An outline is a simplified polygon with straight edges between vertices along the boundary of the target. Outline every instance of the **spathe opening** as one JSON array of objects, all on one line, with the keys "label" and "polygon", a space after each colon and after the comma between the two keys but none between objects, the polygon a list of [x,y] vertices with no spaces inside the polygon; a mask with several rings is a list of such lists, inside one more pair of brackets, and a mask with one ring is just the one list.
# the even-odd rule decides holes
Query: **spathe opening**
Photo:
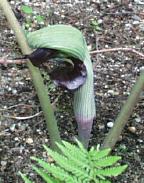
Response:
[{"label": "spathe opening", "polygon": [[61,53],[60,52],[60,51],[52,49],[46,48],[39,48],[37,49],[29,55],[27,56],[35,66],[39,67],[40,65],[44,63],[49,63],[51,60],[51,63],[56,63],[56,68],[54,68],[50,73],[49,71],[50,79],[53,80],[56,85],[59,86],[66,88],[70,90],[75,90],[84,84],[86,80],[87,75],[87,71],[85,66],[83,62],[80,60],[76,58],[65,55],[67,54]]}]

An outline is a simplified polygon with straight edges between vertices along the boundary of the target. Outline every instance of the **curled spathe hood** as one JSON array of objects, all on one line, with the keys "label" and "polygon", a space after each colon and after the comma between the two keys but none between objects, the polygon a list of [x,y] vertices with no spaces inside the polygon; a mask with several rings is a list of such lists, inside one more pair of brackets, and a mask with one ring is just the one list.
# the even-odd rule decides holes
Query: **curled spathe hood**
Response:
[{"label": "curled spathe hood", "polygon": [[[66,88],[70,90],[74,90],[78,88],[85,83],[87,75],[87,73],[86,68],[84,64],[81,60],[71,57],[69,57],[65,58],[67,59],[63,58],[64,62],[63,66],[60,61],[58,65],[58,66],[49,73],[51,80],[53,80],[56,85],[59,86]],[[58,50],[51,49],[45,48],[39,48],[37,49],[29,55],[27,56],[31,61],[33,64],[34,65],[38,67],[39,66],[43,63],[47,62],[51,59],[58,58],[59,53]],[[69,60],[72,62],[68,62],[64,60]]]},{"label": "curled spathe hood", "polygon": [[[50,73],[50,77],[54,82],[56,85],[64,87],[71,90],[74,90],[78,88],[84,84],[86,80],[87,74],[86,64],[84,64],[85,56],[85,55],[87,51],[87,46],[85,42],[85,40],[81,32],[77,29],[69,25],[51,25],[49,26],[41,29],[30,33],[27,35],[27,39],[30,46],[31,47],[36,49],[30,56],[29,54],[29,58],[33,64],[37,66],[42,63],[48,61],[53,58],[57,57],[62,53],[65,57],[66,58],[71,60],[72,61],[72,65],[68,63],[65,64],[65,68],[60,66],[55,69],[51,72]],[[35,59],[35,54],[39,59],[39,60]]]}]

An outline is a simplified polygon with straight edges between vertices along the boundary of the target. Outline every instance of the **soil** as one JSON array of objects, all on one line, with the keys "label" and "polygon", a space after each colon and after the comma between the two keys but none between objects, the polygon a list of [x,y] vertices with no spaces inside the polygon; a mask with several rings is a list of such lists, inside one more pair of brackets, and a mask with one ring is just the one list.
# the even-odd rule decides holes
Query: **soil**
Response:
[{"label": "soil", "polygon": [[[141,52],[144,52],[144,5],[143,1],[132,1],[127,0],[123,1],[98,0],[78,1],[41,0],[25,1],[20,2],[15,0],[10,2],[18,17],[20,22],[30,31],[35,30],[48,25],[60,23],[73,25],[81,30],[85,36],[90,51],[98,49],[122,47],[131,47]],[[3,65],[0,66],[0,180],[1,183],[19,183],[23,182],[18,174],[18,171],[25,173],[32,179],[39,183],[40,180],[32,170],[30,156],[38,156],[46,159],[47,155],[43,149],[42,144],[49,144],[49,139],[45,122],[40,106],[35,90],[33,86],[27,66],[25,64],[19,65],[12,64],[7,66]],[[110,53],[92,54],[94,69],[96,105],[97,111],[96,119],[94,123],[90,144],[90,146],[102,143],[104,138],[114,122],[120,110],[130,93],[132,87],[136,81],[143,66],[143,60],[138,56],[130,52],[108,52]],[[113,182],[126,183],[144,183],[144,117],[143,113],[144,103],[144,93],[142,93],[128,124],[121,135],[120,139],[115,148],[114,153],[122,156],[121,163],[128,164],[128,168],[126,172],[114,179]],[[44,82],[48,83],[48,93],[55,105],[55,112],[62,138],[68,141],[72,141],[77,134],[77,127],[73,115],[73,111],[71,107],[72,103],[72,94],[59,88],[56,88],[46,77]],[[21,56],[21,54],[12,30],[9,29],[9,26],[2,12],[0,12],[0,57],[15,58]],[[27,4],[33,8],[33,15],[28,15],[23,13],[19,14],[16,9],[19,9],[23,4]],[[44,16],[44,22],[38,23],[35,18],[37,14]],[[18,117],[31,117],[27,119],[19,119]],[[40,113],[36,116],[32,116],[38,113]],[[95,25],[97,21],[99,25]]]}]

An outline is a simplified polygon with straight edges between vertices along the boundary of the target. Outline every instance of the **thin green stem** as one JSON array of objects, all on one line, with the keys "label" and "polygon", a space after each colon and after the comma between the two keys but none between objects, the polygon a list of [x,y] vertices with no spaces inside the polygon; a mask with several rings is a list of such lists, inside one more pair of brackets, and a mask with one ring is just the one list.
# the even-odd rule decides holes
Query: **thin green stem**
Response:
[{"label": "thin green stem", "polygon": [[112,149],[115,145],[118,140],[121,133],[126,124],[127,124],[128,120],[128,119],[132,113],[133,110],[139,98],[140,94],[144,88],[144,72],[142,72],[138,80],[134,86],[131,93],[122,109],[117,118],[112,129],[109,132],[104,140],[104,142],[102,148],[110,148]]},{"label": "thin green stem", "polygon": [[[32,79],[41,105],[41,107],[43,111],[47,125],[48,130],[50,138],[51,145],[53,149],[57,149],[55,142],[61,142],[61,141],[57,124],[52,107],[51,108],[50,100],[48,96],[47,91],[43,83],[43,79],[38,68],[32,65],[30,61],[29,60],[27,64],[31,75]],[[28,45],[27,42],[26,38],[22,30],[20,25],[15,16],[7,0],[0,0],[0,6],[2,9],[11,27],[14,31],[16,36],[17,41],[21,49],[23,54],[30,54],[32,51]]]}]

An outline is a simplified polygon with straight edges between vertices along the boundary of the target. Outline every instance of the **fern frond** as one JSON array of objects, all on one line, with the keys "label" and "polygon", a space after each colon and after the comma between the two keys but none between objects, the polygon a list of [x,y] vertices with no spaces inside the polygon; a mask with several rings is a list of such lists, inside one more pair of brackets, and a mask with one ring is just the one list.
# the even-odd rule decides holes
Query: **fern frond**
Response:
[{"label": "fern frond", "polygon": [[44,180],[48,183],[58,183],[60,182],[55,179],[51,177],[50,176],[50,175],[41,168],[37,168],[37,167],[33,165],[32,168],[36,171],[38,175],[40,175],[43,179]]},{"label": "fern frond", "polygon": [[27,178],[27,176],[20,172],[19,171],[20,176],[21,176],[25,183],[34,183],[32,181]]},{"label": "fern frond", "polygon": [[92,178],[90,174],[88,174],[89,169],[87,172],[87,169],[80,166],[76,166],[77,164],[71,159],[66,158],[64,155],[60,155],[59,153],[55,152],[48,148],[46,148],[46,149],[48,153],[56,162],[56,164],[57,164],[68,172],[72,174],[72,175],[77,177],[78,181],[82,180],[81,181],[93,179]]},{"label": "fern frond", "polygon": [[66,181],[72,183],[73,183],[73,178],[70,174],[60,167],[56,166],[53,164],[49,164],[46,162],[38,158],[32,157],[30,158],[33,160],[34,160],[42,167],[48,172],[52,174],[53,176],[61,181]]},{"label": "fern frond", "polygon": [[[56,152],[45,146],[44,147],[50,156],[54,159],[55,163],[51,163],[51,164],[40,159],[35,157],[31,157],[31,159],[36,161],[40,168],[36,166],[33,166],[33,168],[42,178],[42,179],[48,183],[93,183],[91,182],[100,183],[112,183],[105,177],[109,177],[116,176],[122,173],[127,167],[127,165],[119,166],[112,167],[112,165],[116,163],[117,161],[121,159],[121,157],[119,156],[109,156],[110,149],[100,150],[96,150],[92,147],[88,152],[79,141],[78,143],[78,147],[67,142],[63,141],[62,144],[57,144],[62,154]],[[27,181],[31,181],[24,176],[23,175],[23,180]],[[24,182],[27,183],[33,183],[31,182]]]},{"label": "fern frond", "polygon": [[69,150],[70,154],[74,155],[72,154],[76,155],[77,153],[78,158],[82,160],[83,160],[83,157],[85,159],[88,153],[88,151],[84,148],[82,144],[81,143],[81,147],[79,142],[79,145],[77,142],[78,146],[78,148],[76,145],[68,143],[69,142],[63,141],[61,142],[64,144],[65,148]]},{"label": "fern frond", "polygon": [[110,156],[102,159],[97,160],[99,161],[94,162],[96,168],[97,167],[105,167],[110,166],[114,164],[119,160],[122,158],[119,156]]},{"label": "fern frond", "polygon": [[[80,149],[76,148],[81,152],[78,154],[77,155],[75,151],[72,152],[69,148],[68,149],[66,143],[65,145],[61,144],[57,144],[57,145],[65,157],[67,157],[69,161],[73,162],[73,164],[75,164],[79,167],[81,168],[79,169],[84,168],[88,167],[86,168],[90,167],[86,165],[90,164],[89,163],[89,161],[87,157],[87,153],[82,153]],[[74,146],[76,145],[73,145],[74,150],[75,148]]]},{"label": "fern frond", "polygon": [[90,159],[94,160],[92,161],[97,161],[97,160],[105,157],[109,154],[111,150],[110,149],[106,149],[97,151],[94,149],[90,149],[89,154]]},{"label": "fern frond", "polygon": [[116,176],[120,175],[123,171],[124,172],[127,167],[127,165],[122,165],[124,166],[120,166],[109,168],[99,170],[101,169],[99,169],[95,170],[96,175],[100,175],[109,177]]},{"label": "fern frond", "polygon": [[[78,140],[76,139],[75,140],[80,150],[81,149],[82,152],[84,152],[86,155],[87,151],[81,142]],[[67,144],[67,142],[66,141],[63,141],[63,143]],[[66,142],[66,143],[65,142]]]}]

